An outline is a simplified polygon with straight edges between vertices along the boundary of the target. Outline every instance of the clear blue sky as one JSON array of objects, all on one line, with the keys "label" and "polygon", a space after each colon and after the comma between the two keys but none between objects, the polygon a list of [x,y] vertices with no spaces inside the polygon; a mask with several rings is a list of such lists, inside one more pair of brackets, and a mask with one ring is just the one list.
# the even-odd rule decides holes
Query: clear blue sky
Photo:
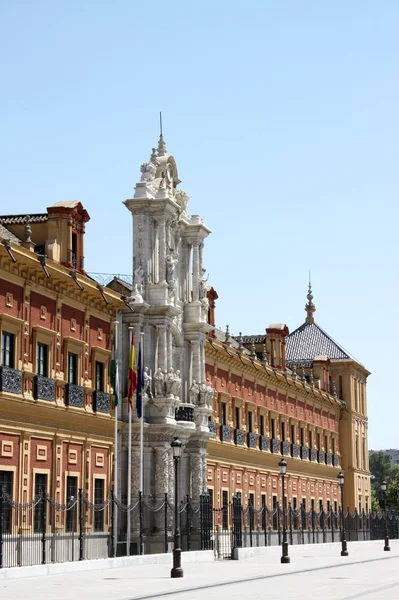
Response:
[{"label": "clear blue sky", "polygon": [[131,272],[131,221],[122,201],[132,196],[139,169],[158,137],[158,111],[163,110],[165,139],[177,162],[182,186],[191,196],[189,212],[201,214],[213,231],[204,254],[211,282],[218,291],[217,322],[224,328],[228,322],[232,332],[258,333],[270,323],[286,321],[291,331],[303,322],[308,270],[312,270],[317,322],[372,372],[368,388],[370,448],[399,447],[399,402],[396,383],[398,368],[398,126],[399,2],[393,1],[212,1],[39,1],[3,0],[0,4],[1,139],[0,144],[0,213],[41,212],[55,201],[79,199],[91,214],[86,237],[86,270],[121,274]]}]

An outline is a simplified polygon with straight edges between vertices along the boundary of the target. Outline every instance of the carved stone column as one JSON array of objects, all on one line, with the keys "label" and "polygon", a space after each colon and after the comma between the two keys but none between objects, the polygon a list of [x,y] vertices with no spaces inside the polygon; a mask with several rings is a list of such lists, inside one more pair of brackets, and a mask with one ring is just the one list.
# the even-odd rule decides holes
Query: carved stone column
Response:
[{"label": "carved stone column", "polygon": [[199,256],[199,242],[194,240],[193,245],[193,274],[192,289],[193,301],[197,301],[199,298],[199,265],[200,261]]},{"label": "carved stone column", "polygon": [[192,453],[191,456],[191,494],[193,499],[198,499],[203,490],[203,470],[202,457],[200,453]]},{"label": "carved stone column", "polygon": [[164,216],[159,219],[159,226],[158,224],[159,232],[159,282],[163,282],[166,281],[166,233],[165,222],[166,220]]},{"label": "carved stone column", "polygon": [[165,492],[169,493],[169,454],[168,450],[164,447],[158,447],[155,451],[155,493],[157,500],[163,500]]},{"label": "carved stone column", "polygon": [[197,383],[201,383],[200,362],[200,349],[198,340],[192,340],[191,343],[191,365],[192,369],[191,376],[192,380],[195,380]]},{"label": "carved stone column", "polygon": [[166,328],[167,353],[167,368],[173,367],[173,356],[172,337],[172,332],[171,327],[169,324]]},{"label": "carved stone column", "polygon": [[166,354],[167,350],[166,329],[166,325],[158,325],[156,326],[158,341],[157,340],[158,354],[158,359],[157,363],[159,368],[161,368],[164,373],[167,369],[167,359]]}]

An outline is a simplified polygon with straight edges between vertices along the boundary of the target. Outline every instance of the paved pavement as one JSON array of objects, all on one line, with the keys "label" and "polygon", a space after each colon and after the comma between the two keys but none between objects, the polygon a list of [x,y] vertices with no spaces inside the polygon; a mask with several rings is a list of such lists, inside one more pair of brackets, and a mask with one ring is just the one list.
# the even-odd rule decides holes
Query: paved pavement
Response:
[{"label": "paved pavement", "polygon": [[309,598],[327,600],[354,600],[364,598],[372,600],[393,600],[399,597],[399,541],[391,541],[391,552],[383,552],[383,541],[348,543],[349,557],[340,557],[340,544],[297,546],[290,547],[291,564],[280,565],[280,549],[277,547],[267,555],[254,557],[246,560],[190,564],[184,565],[184,579],[170,579],[170,567],[165,565],[147,565],[103,571],[84,572],[16,580],[0,581],[0,600],[81,600],[145,600],[175,598],[179,600],[219,600],[224,597],[233,600],[250,600],[267,599],[302,600]]}]

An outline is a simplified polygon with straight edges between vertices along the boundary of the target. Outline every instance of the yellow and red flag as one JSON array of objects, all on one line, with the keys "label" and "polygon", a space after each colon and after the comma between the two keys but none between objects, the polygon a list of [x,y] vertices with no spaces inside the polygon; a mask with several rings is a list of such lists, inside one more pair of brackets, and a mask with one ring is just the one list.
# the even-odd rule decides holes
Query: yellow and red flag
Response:
[{"label": "yellow and red flag", "polygon": [[131,347],[129,363],[128,378],[128,384],[129,382],[128,391],[128,399],[130,408],[134,407],[133,406],[133,401],[137,386],[137,377],[136,360],[134,340],[134,333],[132,333]]}]

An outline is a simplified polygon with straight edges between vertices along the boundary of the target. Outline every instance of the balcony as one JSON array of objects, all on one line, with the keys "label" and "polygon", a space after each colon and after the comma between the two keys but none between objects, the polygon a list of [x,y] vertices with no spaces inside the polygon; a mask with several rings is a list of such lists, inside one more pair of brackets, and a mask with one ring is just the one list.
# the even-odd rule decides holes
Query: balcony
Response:
[{"label": "balcony", "polygon": [[93,411],[98,412],[110,414],[110,394],[97,390],[95,390],[93,394]]},{"label": "balcony", "polygon": [[216,433],[216,423],[213,421],[208,421],[208,424],[209,432],[215,435]]},{"label": "balcony", "polygon": [[317,451],[315,449],[311,448],[310,450],[309,448],[309,460],[312,462],[316,462],[317,458]]},{"label": "balcony", "polygon": [[301,446],[300,449],[300,458],[303,460],[307,460],[309,456],[309,450],[307,446]]},{"label": "balcony", "polygon": [[278,439],[274,438],[272,438],[271,441],[271,452],[276,454],[280,454],[280,443]]},{"label": "balcony", "polygon": [[175,413],[175,417],[176,421],[185,422],[194,422],[194,407],[190,406],[181,406],[176,409]]},{"label": "balcony", "polygon": [[248,432],[247,435],[247,444],[248,448],[256,448],[256,434],[252,432]]},{"label": "balcony", "polygon": [[325,463],[325,452],[323,450],[319,450],[317,454],[318,462],[321,463]]},{"label": "balcony", "polygon": [[84,408],[84,391],[83,387],[74,384],[68,383],[65,387],[65,394],[64,401],[66,406],[80,408]]},{"label": "balcony", "polygon": [[299,456],[299,445],[295,443],[291,443],[291,456],[294,458],[298,458]]},{"label": "balcony", "polygon": [[230,427],[226,425],[221,425],[220,428],[220,437],[221,441],[226,442],[230,442]]},{"label": "balcony", "polygon": [[328,465],[332,465],[332,453],[330,452],[326,452],[326,464]]},{"label": "balcony", "polygon": [[34,379],[34,398],[51,402],[55,402],[55,383],[54,379],[47,378],[41,375],[36,375]]},{"label": "balcony", "polygon": [[234,441],[236,445],[242,445],[242,447],[245,443],[245,433],[243,430],[239,429],[235,429],[234,432]]},{"label": "balcony", "polygon": [[334,454],[333,457],[333,466],[339,466],[339,458],[337,454]]},{"label": "balcony", "polygon": [[265,436],[261,435],[259,438],[259,446],[261,451],[265,451],[269,450],[269,439]]},{"label": "balcony", "polygon": [[290,455],[290,443],[287,441],[282,441],[281,444],[281,454],[284,455]]},{"label": "balcony", "polygon": [[15,394],[22,394],[22,372],[16,369],[4,366],[0,366],[0,392],[7,392]]}]

